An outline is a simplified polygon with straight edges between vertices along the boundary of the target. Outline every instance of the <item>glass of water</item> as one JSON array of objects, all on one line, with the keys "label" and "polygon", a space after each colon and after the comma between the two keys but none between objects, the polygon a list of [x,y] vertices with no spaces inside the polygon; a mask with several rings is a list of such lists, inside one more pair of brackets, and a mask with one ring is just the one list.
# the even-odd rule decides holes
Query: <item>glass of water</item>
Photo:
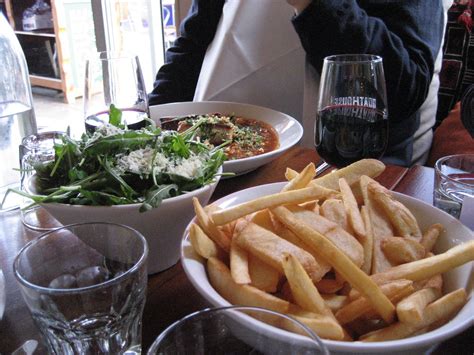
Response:
[{"label": "glass of water", "polygon": [[435,164],[434,205],[458,219],[461,216],[465,200],[468,199],[474,200],[474,154],[462,154],[458,155],[453,155],[440,158]]},{"label": "glass of water", "polygon": [[35,322],[39,329],[51,354],[97,354],[101,353],[120,354],[124,353],[133,354],[141,352],[141,334],[142,314],[145,302],[147,279],[146,263],[148,248],[145,238],[138,232],[126,226],[108,223],[84,223],[65,226],[46,233],[30,242],[21,249],[14,262],[14,272],[21,289],[25,301]]},{"label": "glass of water", "polygon": [[154,342],[148,351],[148,355],[158,355],[217,354],[270,354],[275,355],[282,354],[304,354],[308,355],[321,354],[329,354],[328,349],[318,336],[309,327],[290,316],[264,308],[243,306],[230,306],[226,307],[209,308],[191,314],[169,326]]}]

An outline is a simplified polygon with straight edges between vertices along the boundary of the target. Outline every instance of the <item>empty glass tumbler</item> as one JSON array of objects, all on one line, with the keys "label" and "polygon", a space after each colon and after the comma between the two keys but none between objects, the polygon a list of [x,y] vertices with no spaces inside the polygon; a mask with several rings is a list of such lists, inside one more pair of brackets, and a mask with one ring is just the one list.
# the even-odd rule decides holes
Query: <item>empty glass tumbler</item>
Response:
[{"label": "empty glass tumbler", "polygon": [[145,238],[138,232],[131,228],[122,225],[107,223],[84,223],[66,226],[46,233],[28,243],[19,253],[14,262],[14,272],[26,303],[34,320],[42,335],[51,354],[137,354],[141,352],[141,336],[142,314],[145,302],[147,282],[147,274],[146,263],[148,248]]},{"label": "empty glass tumbler", "polygon": [[468,226],[474,225],[472,221],[472,208],[474,208],[474,154],[461,154],[442,157],[435,164],[435,179],[433,199],[434,205],[446,212],[459,219]]}]

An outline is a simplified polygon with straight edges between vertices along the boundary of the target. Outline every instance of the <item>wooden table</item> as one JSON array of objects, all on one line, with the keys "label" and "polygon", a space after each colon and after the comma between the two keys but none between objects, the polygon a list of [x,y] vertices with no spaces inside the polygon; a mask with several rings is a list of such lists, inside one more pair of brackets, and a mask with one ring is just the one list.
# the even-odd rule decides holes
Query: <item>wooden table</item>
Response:
[{"label": "wooden table", "polygon": [[[25,243],[39,234],[26,229],[21,223],[18,211],[0,214],[0,266],[5,274],[7,291],[7,303],[4,317],[0,324],[0,353],[8,353],[19,347],[26,339],[35,339],[40,341],[39,353],[44,353],[45,349],[41,342],[40,337],[20,293],[13,274],[12,265],[15,255]],[[201,297],[188,280],[179,262],[168,270],[149,277],[147,299],[143,317],[143,348],[145,352],[159,333],[176,320],[192,312],[210,306],[207,302]],[[235,191],[262,184],[283,181],[286,166],[299,171],[310,162],[318,162],[319,158],[313,150],[295,147],[273,162],[250,173],[236,178],[221,181],[212,197],[215,200]],[[432,204],[433,176],[433,169],[417,166],[408,169],[390,165],[378,179],[383,185],[396,191],[407,194]],[[474,354],[474,326],[459,335],[443,343],[432,352],[432,354]]]}]

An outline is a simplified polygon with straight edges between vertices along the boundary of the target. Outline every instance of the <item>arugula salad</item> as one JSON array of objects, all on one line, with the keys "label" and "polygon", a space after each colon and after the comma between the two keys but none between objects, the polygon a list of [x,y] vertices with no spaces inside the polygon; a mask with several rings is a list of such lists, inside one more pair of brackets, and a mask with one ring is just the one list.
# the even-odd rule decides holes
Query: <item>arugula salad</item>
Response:
[{"label": "arugula salad", "polygon": [[151,120],[147,126],[139,130],[130,130],[120,123],[120,111],[111,106],[110,113],[110,122],[98,127],[93,134],[84,133],[79,141],[66,136],[61,144],[55,144],[55,159],[47,164],[35,166],[36,178],[36,188],[40,195],[27,195],[36,203],[52,202],[79,205],[118,205],[140,203],[140,211],[146,211],[160,205],[161,201],[199,188],[214,181],[219,168],[226,159],[221,147],[211,148],[195,139],[195,132],[200,123],[183,132],[160,130]]}]

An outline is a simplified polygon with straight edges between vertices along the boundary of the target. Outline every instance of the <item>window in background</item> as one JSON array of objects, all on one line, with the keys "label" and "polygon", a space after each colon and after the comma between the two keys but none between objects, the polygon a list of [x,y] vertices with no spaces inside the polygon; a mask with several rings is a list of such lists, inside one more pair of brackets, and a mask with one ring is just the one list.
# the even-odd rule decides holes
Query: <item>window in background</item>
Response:
[{"label": "window in background", "polygon": [[165,0],[161,1],[151,0],[102,0],[100,1],[92,1],[92,8],[94,20],[97,46],[99,51],[109,50],[120,51],[126,51],[138,55],[141,64],[147,91],[151,91],[154,79],[157,71],[164,61],[164,51],[167,45],[173,41],[177,31],[174,26],[174,0]]},{"label": "window in background", "polygon": [[163,21],[164,39],[164,43],[165,49],[168,49],[173,43],[176,39],[177,35],[176,23],[177,23],[176,19],[175,2],[174,0],[162,0]]}]

